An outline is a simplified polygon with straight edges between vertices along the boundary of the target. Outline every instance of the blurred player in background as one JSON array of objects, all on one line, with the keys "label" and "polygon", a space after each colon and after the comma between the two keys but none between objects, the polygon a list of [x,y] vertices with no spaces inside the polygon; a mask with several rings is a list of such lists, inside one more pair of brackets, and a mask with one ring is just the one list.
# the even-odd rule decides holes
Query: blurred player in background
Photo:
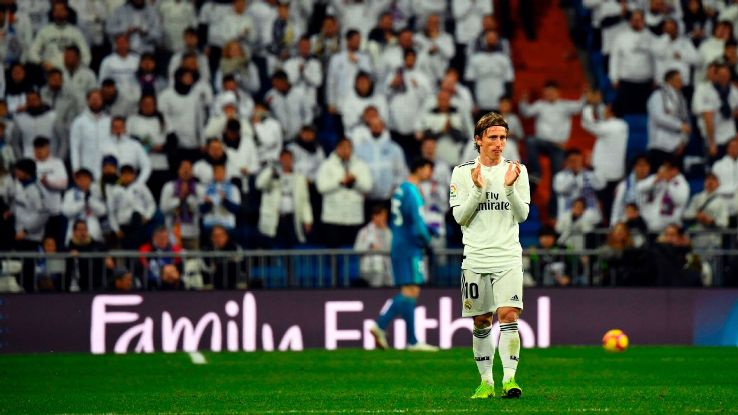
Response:
[{"label": "blurred player in background", "polygon": [[431,242],[431,235],[424,218],[423,209],[424,204],[419,187],[420,182],[430,179],[433,173],[433,162],[422,158],[414,161],[411,166],[411,172],[407,180],[396,189],[391,200],[391,225],[392,233],[391,258],[395,285],[400,287],[400,292],[393,298],[389,307],[378,317],[375,325],[370,329],[379,348],[388,349],[389,345],[386,338],[386,328],[396,315],[401,315],[406,324],[408,351],[438,351],[437,347],[420,342],[416,339],[414,314],[420,287],[427,279],[424,258],[424,250]]},{"label": "blurred player in background", "polygon": [[474,318],[473,343],[474,357],[481,376],[481,383],[471,398],[489,398],[495,395],[492,372],[492,364],[494,357],[494,347],[490,334],[495,312],[500,322],[499,352],[504,372],[503,381],[503,397],[518,398],[523,392],[515,380],[520,348],[517,320],[523,308],[523,281],[522,250],[519,240],[519,223],[525,221],[529,213],[530,191],[527,170],[520,162],[507,160],[502,155],[508,138],[508,124],[500,114],[491,112],[482,117],[476,124],[474,138],[479,157],[455,167],[452,174],[449,200],[455,220],[462,227],[464,254],[462,265],[462,316]]}]

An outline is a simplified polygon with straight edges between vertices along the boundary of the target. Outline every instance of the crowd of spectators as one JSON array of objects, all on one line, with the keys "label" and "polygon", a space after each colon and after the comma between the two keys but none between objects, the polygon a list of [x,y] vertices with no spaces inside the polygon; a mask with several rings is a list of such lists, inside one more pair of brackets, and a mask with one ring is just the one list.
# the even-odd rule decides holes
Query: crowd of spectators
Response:
[{"label": "crowd of spectators", "polygon": [[[118,269],[116,262],[100,261],[116,282],[108,288],[97,275],[84,276],[78,260],[65,265],[80,288],[102,289],[121,286],[178,289],[189,270],[173,253],[185,250],[291,249],[308,246],[386,249],[388,199],[406,176],[408,161],[420,155],[435,162],[433,179],[422,184],[427,219],[434,230],[433,248],[445,248],[457,233],[447,219],[450,172],[454,165],[476,157],[472,140],[475,116],[490,110],[502,111],[511,126],[504,157],[526,161],[534,186],[540,177],[539,157],[549,156],[554,176],[550,211],[555,219],[556,243],[569,248],[591,247],[583,233],[621,223],[638,223],[644,244],[673,224],[709,229],[728,227],[738,204],[738,144],[735,123],[738,112],[738,90],[734,85],[738,60],[732,25],[738,6],[732,3],[711,12],[675,1],[583,1],[592,11],[592,25],[608,58],[607,70],[617,93],[613,103],[599,90],[587,88],[579,100],[561,99],[557,82],[546,82],[535,102],[524,90],[518,103],[512,99],[515,74],[511,53],[508,7],[489,0],[254,0],[0,0],[0,170],[0,232],[0,250],[92,252],[120,249],[163,253],[156,258],[144,256],[134,269]],[[690,196],[683,154],[690,136],[700,134],[707,167],[714,167],[703,192]],[[625,169],[629,127],[620,117],[633,112],[649,115],[649,154],[634,160],[632,173]],[[54,275],[66,264],[24,265],[24,288],[62,287],[57,277],[40,284],[38,275]],[[582,113],[582,126],[597,137],[593,151],[568,150],[573,116]],[[374,286],[388,283],[382,257],[368,256],[360,266]],[[204,267],[219,275],[243,273],[236,263],[216,261]],[[526,36],[535,39],[532,10],[521,10]],[[205,277],[206,283],[233,289],[239,278]],[[721,244],[708,236],[691,242],[709,248]],[[526,138],[521,117],[535,126]]]}]

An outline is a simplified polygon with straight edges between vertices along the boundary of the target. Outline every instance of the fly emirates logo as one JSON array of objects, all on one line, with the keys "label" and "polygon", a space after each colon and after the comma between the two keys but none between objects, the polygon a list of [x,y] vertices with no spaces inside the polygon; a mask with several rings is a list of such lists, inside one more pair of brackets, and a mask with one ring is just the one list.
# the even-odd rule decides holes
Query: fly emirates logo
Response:
[{"label": "fly emirates logo", "polygon": [[[198,318],[174,317],[172,312],[165,310],[148,316],[143,311],[145,297],[138,295],[99,295],[93,299],[91,312],[90,349],[92,353],[140,353],[208,350],[215,351],[272,351],[303,350],[305,343],[330,350],[360,345],[365,349],[372,349],[376,346],[369,330],[375,320],[360,318],[359,313],[366,315],[369,310],[373,315],[375,311],[365,309],[364,301],[324,301],[321,333],[305,332],[304,327],[316,327],[310,315],[303,322],[299,316],[270,316],[275,319],[287,319],[297,323],[289,327],[282,333],[276,333],[271,324],[259,322],[256,297],[251,293],[245,293],[240,302],[229,300],[221,308],[206,312]],[[455,318],[458,314],[458,307],[454,307],[451,297],[443,296],[438,299],[438,318],[429,317],[427,308],[421,305],[415,309],[416,333],[419,341],[437,343],[442,348],[450,348],[472,329],[472,318]],[[519,320],[519,328],[523,347],[548,347],[550,343],[550,298],[543,296],[537,298],[537,330],[523,320]],[[404,320],[396,320],[390,331],[395,349],[406,347],[405,326]],[[493,336],[499,336],[499,328],[496,322],[493,328]],[[438,335],[428,339],[429,330],[434,330]],[[464,335],[455,335],[462,330]]]},{"label": "fly emirates logo", "polygon": [[510,203],[507,201],[501,201],[499,193],[490,192],[486,192],[486,201],[478,204],[477,211],[484,211],[488,210],[497,211],[510,210]]}]

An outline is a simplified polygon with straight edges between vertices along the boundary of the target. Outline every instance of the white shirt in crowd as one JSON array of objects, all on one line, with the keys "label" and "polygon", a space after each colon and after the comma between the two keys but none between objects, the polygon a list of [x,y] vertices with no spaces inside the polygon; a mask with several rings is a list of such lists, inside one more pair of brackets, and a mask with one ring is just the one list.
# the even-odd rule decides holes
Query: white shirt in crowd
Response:
[{"label": "white shirt in crowd", "polygon": [[256,180],[256,186],[262,192],[258,226],[260,232],[269,237],[276,237],[280,218],[280,214],[293,214],[293,222],[295,233],[300,242],[305,242],[304,224],[313,224],[313,215],[306,178],[301,174],[296,172],[287,174],[279,170],[275,176],[275,168],[263,169]]},{"label": "white shirt in crowd", "polygon": [[625,160],[628,141],[628,126],[626,122],[614,116],[606,119],[595,119],[595,108],[591,106],[586,106],[582,115],[582,127],[594,135],[596,140],[592,153],[592,165],[595,173],[601,180],[606,182],[615,181],[622,179],[625,173]]},{"label": "white shirt in crowd", "polygon": [[116,232],[120,230],[120,226],[130,224],[134,213],[139,213],[143,220],[149,220],[154,216],[157,206],[152,194],[146,185],[142,183],[135,182],[127,186],[116,185],[112,187],[111,193],[108,197],[108,216],[110,223],[111,229]]},{"label": "white shirt in crowd", "polygon": [[162,19],[162,42],[164,47],[168,50],[174,52],[178,52],[184,49],[183,33],[186,28],[197,26],[197,18],[194,4],[188,1],[174,0],[161,0],[156,5],[157,9]]},{"label": "white shirt in crowd", "polygon": [[114,6],[114,2],[101,2],[94,0],[70,0],[68,3],[71,8],[74,9],[77,15],[77,25],[84,35],[89,45],[93,46],[102,45],[105,39],[105,21],[109,16]]},{"label": "white shirt in crowd", "polygon": [[560,235],[558,239],[558,243],[568,248],[576,250],[585,249],[586,234],[592,232],[597,225],[601,222],[601,214],[598,208],[586,208],[583,214],[576,218],[573,217],[572,211],[564,212],[558,215],[555,228]]},{"label": "white shirt in crowd", "polygon": [[[48,220],[49,212],[46,206],[44,191],[41,184],[37,181],[32,182],[25,185],[15,179],[15,186],[11,208],[15,221],[15,232],[26,231],[26,240],[41,242],[44,235],[45,227]],[[4,237],[10,237],[8,234]]]},{"label": "white shirt in crowd", "polygon": [[[235,228],[236,224],[236,216],[224,206],[227,201],[238,206],[241,202],[241,198],[240,191],[228,181],[222,182],[212,182],[204,186],[203,197],[209,198],[212,203],[211,209],[203,215],[203,225],[208,226],[221,225],[229,229]],[[200,204],[204,203],[204,199],[200,199]]]},{"label": "white shirt in crowd", "polygon": [[69,71],[66,67],[62,67],[63,79],[63,85],[68,88],[71,92],[75,94],[80,102],[85,102],[87,92],[97,87],[97,78],[94,72],[89,68],[81,64],[74,72]]},{"label": "white shirt in crowd", "polygon": [[279,158],[279,154],[282,148],[284,139],[280,123],[273,118],[266,117],[253,124],[255,135],[255,142],[259,161],[262,166],[270,163],[277,162]]},{"label": "white shirt in crowd", "polygon": [[558,144],[563,144],[568,140],[571,132],[571,117],[582,110],[584,100],[582,99],[576,101],[560,99],[555,101],[539,100],[532,104],[525,102],[520,102],[520,113],[525,117],[535,117],[535,137],[542,140]]},{"label": "white shirt in crowd", "polygon": [[390,200],[394,191],[405,179],[408,173],[408,169],[405,160],[405,156],[401,148],[390,137],[389,131],[385,129],[378,137],[371,136],[355,145],[355,155],[366,163],[371,173],[373,185],[368,197],[375,200]]},{"label": "white shirt in crowd", "polygon": [[[712,167],[712,171],[718,178],[720,184],[717,192],[720,193],[726,201],[730,201],[734,196],[738,194],[738,159],[734,159],[728,155],[727,155],[714,163]],[[728,203],[730,214],[734,214],[738,213],[738,206],[732,203]]]},{"label": "white shirt in crowd", "polygon": [[[317,189],[323,196],[323,203],[321,217],[323,223],[338,225],[360,225],[364,223],[364,202],[365,194],[371,190],[373,183],[371,173],[366,163],[354,156],[345,164],[336,154],[332,153],[321,166],[318,172],[316,184]],[[356,179],[352,187],[346,187],[341,184],[347,172],[351,173]]]},{"label": "white shirt in crowd", "polygon": [[480,51],[471,56],[466,68],[465,79],[474,83],[477,106],[486,110],[497,109],[499,106],[499,100],[505,93],[505,84],[514,81],[514,70],[511,59],[505,54],[499,51],[494,52]]},{"label": "white shirt in crowd", "polygon": [[376,23],[380,14],[387,6],[387,1],[363,2],[329,1],[330,5],[333,10],[332,14],[336,15],[342,29],[342,37],[350,29],[358,30],[362,38],[362,43],[366,42],[369,33]]},{"label": "white shirt in crowd", "polygon": [[200,147],[204,144],[202,135],[202,131],[205,121],[205,115],[203,109],[204,104],[200,96],[195,90],[193,85],[193,89],[188,95],[181,95],[176,92],[173,87],[168,88],[161,93],[158,99],[158,107],[164,117],[169,132],[175,132],[178,138],[178,147],[186,149],[192,149]]},{"label": "white shirt in crowd", "polygon": [[207,38],[209,39],[218,38],[221,23],[225,17],[227,15],[231,13],[233,9],[231,3],[213,2],[205,2],[200,9],[198,17],[198,22],[203,25],[207,25]]},{"label": "white shirt in crowd", "polygon": [[89,196],[79,188],[75,186],[66,191],[64,194],[61,210],[63,214],[67,219],[68,223],[66,235],[67,242],[71,236],[73,225],[76,220],[84,220],[87,224],[90,237],[94,240],[100,242],[104,242],[102,230],[100,223],[100,218],[108,212],[98,186],[92,186],[89,192]]},{"label": "white shirt in crowd", "polygon": [[351,90],[339,109],[341,115],[344,128],[349,130],[364,122],[362,118],[365,109],[370,106],[374,106],[378,111],[380,116],[383,120],[387,120],[389,116],[388,104],[386,97],[380,92],[376,92],[366,97],[359,96],[355,90]]},{"label": "white shirt in crowd", "polygon": [[137,98],[140,93],[140,89],[138,81],[136,78],[136,72],[139,67],[140,58],[137,54],[129,53],[125,57],[116,53],[112,53],[104,58],[101,63],[99,73],[99,81],[102,82],[107,79],[111,79],[115,81],[118,90],[130,97]]},{"label": "white shirt in crowd", "polygon": [[665,84],[660,88],[652,93],[647,103],[648,119],[648,148],[660,150],[666,152],[675,152],[679,146],[688,144],[689,136],[682,131],[682,125],[689,122],[689,112],[686,100],[681,91],[678,91],[669,85]]},{"label": "white shirt in crowd", "polygon": [[257,44],[259,48],[264,47],[270,43],[271,43],[272,35],[271,30],[273,26],[273,22],[277,19],[278,13],[275,6],[267,2],[255,2],[249,6],[248,13],[252,18],[257,34]]},{"label": "white shirt in crowd", "polygon": [[636,82],[648,82],[654,79],[654,68],[652,52],[652,46],[655,38],[651,32],[645,28],[638,32],[629,27],[615,38],[610,56],[609,69],[610,80],[615,84],[621,81]]},{"label": "white shirt in crowd", "polygon": [[292,86],[286,93],[282,93],[273,88],[268,91],[265,97],[266,102],[269,103],[272,112],[283,128],[284,137],[289,141],[295,138],[303,126],[312,124],[314,117],[313,110],[317,104],[311,100],[312,96],[306,89],[300,86]]},{"label": "white shirt in crowd", "polygon": [[67,24],[60,26],[54,23],[52,23],[43,27],[36,35],[28,53],[28,60],[34,63],[41,64],[45,62],[53,65],[56,67],[62,67],[64,50],[67,46],[76,45],[80,50],[81,62],[85,65],[90,65],[91,57],[89,46],[81,31],[75,26],[71,24]]},{"label": "white shirt in crowd", "polygon": [[302,174],[309,182],[315,182],[319,168],[322,163],[326,158],[324,150],[316,143],[314,151],[307,149],[296,141],[288,145],[287,148],[293,153],[294,166],[294,170]]},{"label": "white shirt in crowd", "polygon": [[135,114],[127,119],[126,128],[131,137],[135,137],[145,147],[150,148],[147,153],[150,163],[151,170],[169,170],[169,165],[167,155],[163,152],[157,152],[153,151],[153,147],[163,146],[166,142],[166,126],[164,121],[155,116],[146,116],[139,114]]},{"label": "white shirt in crowd", "polygon": [[86,168],[92,172],[96,180],[101,177],[101,165],[103,156],[102,152],[104,143],[110,133],[111,117],[102,112],[95,114],[87,109],[75,119],[72,124],[70,134],[70,159],[73,172],[81,168]]},{"label": "white shirt in crowd", "polygon": [[668,34],[664,34],[654,42],[653,51],[655,62],[655,81],[659,84],[663,83],[665,73],[670,70],[678,70],[685,86],[691,85],[691,79],[692,69],[700,67],[703,62],[701,57],[691,40],[685,36],[678,36],[673,40]]},{"label": "white shirt in crowd", "polygon": [[394,79],[396,72],[390,72],[384,84],[384,89],[388,102],[388,112],[387,123],[390,130],[406,135],[411,134],[415,131],[414,127],[418,121],[419,115],[418,109],[423,105],[426,99],[430,96],[432,89],[429,79],[425,74],[416,69],[399,68],[395,71],[400,71],[403,81],[402,87],[394,88],[391,85]]},{"label": "white shirt in crowd", "polygon": [[[706,65],[723,57],[725,48],[725,40],[710,36],[702,41],[699,46],[698,51],[704,64]],[[695,71],[695,85],[706,80],[706,66],[704,66]]]},{"label": "white shirt in crowd", "polygon": [[[202,199],[204,191],[202,185],[198,183],[194,183],[194,190],[182,200],[177,192],[177,180],[173,180],[164,185],[161,192],[159,206],[164,216],[167,228],[171,230],[177,224],[179,225],[180,233],[183,238],[197,238],[200,234],[200,216],[199,201]],[[183,208],[189,209],[188,222],[181,221],[177,216]]]},{"label": "white shirt in crowd", "polygon": [[415,33],[413,37],[418,52],[417,67],[427,75],[431,80],[436,82],[442,78],[445,73],[450,61],[453,57],[456,51],[453,37],[447,33],[442,32],[435,38],[431,38],[426,36],[425,32]]},{"label": "white shirt in crowd", "polygon": [[66,141],[61,139],[60,129],[61,123],[57,113],[53,109],[49,109],[38,115],[32,115],[26,111],[15,114],[14,123],[11,132],[16,150],[19,153],[24,157],[33,157],[33,142],[37,136],[44,136],[50,139],[51,153],[61,157],[66,157],[67,145]]},{"label": "white shirt in crowd", "polygon": [[138,173],[135,183],[145,186],[151,174],[152,169],[148,154],[139,141],[132,139],[128,134],[118,136],[109,135],[102,147],[101,152],[102,156],[112,155],[116,157],[119,166],[130,165],[136,169]]},{"label": "white shirt in crowd", "polygon": [[[725,199],[717,192],[710,193],[706,190],[694,195],[691,199],[683,215],[685,220],[695,220],[698,213],[702,212],[709,216],[715,223],[711,226],[705,226],[697,220],[690,228],[702,231],[709,230],[719,230],[727,228],[729,221],[729,212],[727,200]],[[692,242],[693,246],[697,248],[720,248],[722,241],[722,234],[698,234],[693,237]]]},{"label": "white shirt in crowd", "polygon": [[448,191],[451,180],[451,169],[449,165],[442,160],[434,160],[433,174],[430,180],[424,181],[420,183],[419,187],[424,200],[424,218],[427,226],[435,231],[431,241],[431,246],[435,248],[446,248],[446,214],[449,210],[448,197]]},{"label": "white shirt in crowd", "polygon": [[[205,54],[198,51],[194,51],[197,55],[198,72],[200,76],[200,80],[209,84],[212,81],[208,58]],[[186,52],[178,52],[173,55],[170,60],[167,72],[168,76],[169,84],[173,85],[175,81],[175,71],[180,68],[182,59]]]},{"label": "white shirt in crowd", "polygon": [[286,60],[282,68],[287,75],[290,83],[294,86],[302,86],[311,96],[311,100],[317,102],[317,90],[323,83],[323,69],[319,60],[313,57],[305,58],[301,56],[296,56]]},{"label": "white shirt in crowd", "polygon": [[[591,18],[592,23],[592,27],[601,30],[602,44],[602,52],[605,57],[609,56],[611,52],[613,43],[619,34],[629,29],[628,23],[622,16],[622,7],[621,2],[605,0],[583,0],[583,6],[592,10]],[[607,20],[608,24],[602,25]]]},{"label": "white shirt in crowd", "polygon": [[[362,278],[372,287],[392,286],[393,282],[390,256],[385,255],[378,255],[366,254],[361,257],[360,264],[360,273]],[[358,251],[391,251],[392,231],[387,227],[381,228],[370,222],[361,228],[358,234],[353,248]]]},{"label": "white shirt in crowd", "polygon": [[689,184],[681,173],[669,181],[657,181],[657,177],[655,174],[637,183],[637,187],[638,191],[644,194],[641,207],[641,215],[646,223],[650,231],[655,232],[661,232],[668,224],[674,224],[681,225],[681,219],[689,198],[690,191]]},{"label": "white shirt in crowd", "polygon": [[216,22],[216,27],[212,32],[212,37],[208,37],[208,42],[212,45],[222,48],[228,42],[232,40],[237,40],[251,47],[255,46],[258,39],[258,34],[253,20],[247,10],[242,14],[237,14],[232,8],[230,12],[225,14],[220,21]]},{"label": "white shirt in crowd", "polygon": [[362,52],[351,52],[345,50],[332,56],[328,67],[326,83],[326,100],[328,105],[341,108],[343,101],[348,95],[353,88],[356,75],[359,71],[371,73],[372,68],[369,56]]},{"label": "white shirt in crowd", "polygon": [[461,268],[478,273],[496,273],[521,266],[522,256],[522,248],[519,241],[519,224],[527,219],[529,211],[530,193],[527,169],[522,164],[520,175],[511,187],[504,186],[504,175],[507,170],[509,161],[502,158],[496,166],[482,166],[481,173],[484,180],[484,188],[477,188],[471,178],[471,172],[479,162],[478,158],[455,167],[452,173],[449,197],[449,203],[455,219],[461,226],[464,248],[464,257]]},{"label": "white shirt in crowd", "polygon": [[493,2],[484,0],[456,0],[451,2],[451,10],[455,23],[455,39],[457,43],[467,45],[475,40],[480,34],[482,30],[482,20],[485,15],[489,15],[493,13]]},{"label": "white shirt in crowd", "polygon": [[622,180],[617,186],[615,190],[615,195],[611,212],[610,224],[613,225],[625,221],[625,217],[624,213],[626,204],[634,203],[640,208],[644,205],[646,198],[646,194],[638,190],[637,185],[637,181],[634,173],[630,173],[627,177]]},{"label": "white shirt in crowd", "polygon": [[594,171],[584,169],[576,173],[570,169],[566,169],[560,171],[554,175],[553,182],[553,189],[557,197],[557,213],[562,214],[570,209],[574,200],[581,197],[585,198],[587,208],[595,207],[597,202],[594,192],[603,189],[606,184]]},{"label": "white shirt in crowd", "polygon": [[728,102],[731,112],[730,117],[726,118],[720,113],[721,101],[718,93],[713,84],[709,83],[703,83],[698,85],[695,91],[692,102],[692,110],[698,119],[698,124],[703,137],[707,137],[706,125],[703,114],[708,112],[713,113],[714,131],[714,140],[717,145],[722,145],[726,143],[736,136],[736,129],[735,120],[733,115],[738,108],[738,89],[731,82]]},{"label": "white shirt in crowd", "polygon": [[36,164],[38,182],[44,190],[45,196],[45,205],[50,215],[57,215],[61,212],[62,197],[63,191],[68,187],[68,175],[63,160],[50,155],[46,160],[42,161],[33,158]]},{"label": "white shirt in crowd", "polygon": [[[206,184],[212,182],[213,178],[213,165],[205,159],[201,159],[193,164],[193,176],[202,184]],[[235,178],[242,178],[239,170],[234,161],[227,157],[225,164],[226,179],[229,180]]]}]

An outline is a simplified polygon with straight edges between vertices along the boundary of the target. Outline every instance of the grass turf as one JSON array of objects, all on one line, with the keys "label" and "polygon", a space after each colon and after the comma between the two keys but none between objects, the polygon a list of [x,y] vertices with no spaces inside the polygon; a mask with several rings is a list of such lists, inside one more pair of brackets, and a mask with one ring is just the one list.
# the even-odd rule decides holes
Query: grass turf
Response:
[{"label": "grass turf", "polygon": [[[563,413],[580,412],[635,413],[738,413],[738,348],[658,347],[633,347],[621,354],[608,354],[596,346],[523,350],[517,378],[524,390],[521,400],[494,399],[477,401],[468,399],[478,384],[478,374],[469,349],[456,349],[433,353],[420,353],[347,350],[329,352],[317,350],[283,353],[204,353],[207,365],[194,365],[187,354],[109,355],[97,356],[80,354],[0,355],[0,413],[241,413],[268,414],[295,413]],[[500,361],[495,361],[495,377],[499,397],[501,381]]]}]

